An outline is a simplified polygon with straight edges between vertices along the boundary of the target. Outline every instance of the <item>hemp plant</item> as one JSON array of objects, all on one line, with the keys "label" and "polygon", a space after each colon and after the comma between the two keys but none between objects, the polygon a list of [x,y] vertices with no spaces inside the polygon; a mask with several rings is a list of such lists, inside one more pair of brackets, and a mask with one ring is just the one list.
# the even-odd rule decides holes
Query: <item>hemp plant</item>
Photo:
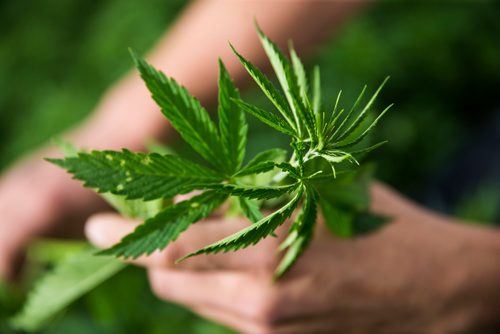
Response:
[{"label": "hemp plant", "polygon": [[[362,174],[357,157],[381,145],[359,146],[390,106],[374,118],[369,114],[374,101],[387,79],[380,86],[363,108],[359,108],[366,86],[346,115],[339,107],[340,93],[331,113],[321,107],[319,68],[314,68],[311,93],[303,65],[291,45],[289,60],[269,38],[258,29],[260,39],[283,91],[278,90],[264,74],[231,46],[244,67],[274,106],[276,112],[265,110],[242,100],[223,63],[219,61],[218,127],[199,102],[184,88],[132,52],[132,57],[148,89],[163,113],[184,140],[204,159],[205,165],[172,154],[136,153],[127,150],[117,151],[94,151],[63,159],[48,159],[53,163],[69,171],[76,179],[84,181],[84,185],[100,192],[124,196],[127,200],[140,199],[146,201],[161,199],[165,200],[197,190],[199,194],[181,202],[169,205],[139,226],[117,244],[99,253],[125,258],[135,258],[163,249],[192,224],[208,216],[230,197],[237,199],[243,213],[252,223],[247,228],[185,256],[180,260],[201,254],[233,251],[250,246],[271,235],[300,207],[300,212],[291,224],[287,237],[280,247],[285,254],[275,273],[276,278],[282,276],[305,250],[312,239],[320,204],[327,224],[338,234],[345,237],[353,234],[355,216],[351,211],[366,211],[367,207],[355,193],[349,194],[349,188],[366,187],[366,183],[359,184]],[[259,153],[243,166],[248,128],[244,113],[252,115],[275,130],[289,136],[292,153],[288,161],[280,161],[283,151],[277,148]],[[260,212],[259,202],[279,198],[280,205],[275,211],[265,216]],[[252,184],[252,175],[278,170],[277,174],[265,185]],[[339,202],[331,201],[332,197],[339,197]],[[343,227],[334,226],[342,220]]]},{"label": "hemp plant", "polygon": [[[146,220],[116,245],[97,253],[109,256],[97,257],[88,249],[62,263],[36,284],[23,309],[11,322],[15,327],[27,330],[37,329],[56,313],[77,298],[122,269],[125,265],[113,258],[136,258],[165,248],[192,224],[208,216],[228,200],[250,221],[248,226],[236,233],[185,256],[180,260],[207,253],[234,251],[256,244],[264,238],[275,236],[275,230],[293,216],[287,236],[278,248],[284,255],[275,272],[277,280],[289,270],[311,242],[320,209],[326,225],[337,237],[348,238],[372,231],[385,223],[385,219],[369,213],[368,184],[370,180],[370,166],[360,166],[359,158],[386,142],[370,145],[368,135],[391,106],[376,114],[372,112],[375,99],[386,82],[387,77],[368,101],[361,107],[366,85],[350,108],[340,108],[341,91],[331,109],[321,106],[320,68],[315,67],[309,82],[304,66],[291,45],[289,58],[257,27],[260,40],[277,77],[281,90],[253,64],[231,47],[243,66],[272,104],[275,110],[269,111],[243,101],[223,63],[219,61],[218,126],[196,99],[184,88],[132,52],[132,58],[153,98],[165,116],[180,135],[201,157],[204,162],[196,162],[174,154],[136,153],[128,150],[80,152],[66,146],[66,158],[47,160],[65,169],[86,186],[95,189],[124,215]],[[291,150],[290,157],[284,149],[273,148],[259,153],[244,164],[248,129],[246,114],[255,117],[273,129],[289,137]],[[172,202],[174,196],[197,191],[197,195],[177,203]]]}]

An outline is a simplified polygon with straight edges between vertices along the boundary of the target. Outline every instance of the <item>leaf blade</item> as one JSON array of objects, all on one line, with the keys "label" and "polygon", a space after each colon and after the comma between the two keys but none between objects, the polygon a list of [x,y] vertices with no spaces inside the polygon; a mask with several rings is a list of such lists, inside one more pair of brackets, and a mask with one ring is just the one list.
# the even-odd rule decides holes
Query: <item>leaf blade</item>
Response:
[{"label": "leaf blade", "polygon": [[293,198],[293,199],[281,208],[273,213],[265,217],[258,222],[230,236],[201,249],[191,253],[178,260],[181,261],[194,256],[205,253],[217,253],[222,251],[226,252],[230,250],[236,250],[247,247],[256,243],[273,232],[278,227],[292,214],[302,196],[303,189],[301,187],[300,189]]},{"label": "leaf blade", "polygon": [[143,79],[153,98],[160,108],[162,112],[185,141],[208,162],[216,167],[220,170],[224,170],[224,164],[221,159],[223,150],[220,138],[216,127],[207,112],[201,105],[198,100],[191,95],[184,87],[179,85],[174,79],[168,77],[162,72],[157,70],[151,65],[131,51],[131,55]]},{"label": "leaf blade", "polygon": [[126,236],[117,244],[100,252],[100,254],[117,256],[125,258],[136,258],[144,254],[148,255],[155,251],[164,249],[170,242],[174,240],[193,223],[208,216],[218,207],[223,203],[227,196],[213,191],[208,191],[189,199],[178,203],[168,207],[136,228],[133,232]]},{"label": "leaf blade", "polygon": [[51,162],[67,170],[78,180],[84,181],[84,186],[96,189],[103,193],[110,192],[116,195],[124,195],[128,199],[138,199],[151,200],[159,198],[169,198],[175,195],[188,192],[197,188],[200,184],[218,182],[223,181],[223,176],[210,169],[175,155],[161,155],[157,153],[146,154],[142,153],[133,153],[127,150],[121,151],[95,151],[88,153],[79,153],[77,157],[70,157],[63,159],[47,159]]},{"label": "leaf blade", "polygon": [[219,128],[223,150],[226,156],[225,165],[229,174],[236,172],[240,167],[245,155],[246,142],[247,136],[247,125],[244,113],[234,101],[233,99],[239,99],[240,95],[221,60],[219,60],[219,97],[218,95],[219,105],[218,111],[219,119]]}]

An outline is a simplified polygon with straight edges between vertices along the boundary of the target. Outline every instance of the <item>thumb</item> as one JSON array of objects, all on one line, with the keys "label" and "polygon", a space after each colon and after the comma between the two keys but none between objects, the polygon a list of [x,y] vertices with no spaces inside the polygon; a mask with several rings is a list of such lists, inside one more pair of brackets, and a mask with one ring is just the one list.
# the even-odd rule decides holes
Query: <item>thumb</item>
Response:
[{"label": "thumb", "polygon": [[[148,256],[142,256],[137,259],[128,262],[151,268],[165,268],[199,270],[216,270],[220,269],[252,271],[269,273],[273,272],[278,260],[277,253],[277,247],[281,238],[270,237],[255,245],[241,251],[216,254],[201,255],[187,259],[177,264],[174,262],[185,255],[226,237],[248,226],[251,223],[241,218],[223,218],[213,217],[191,225],[188,230],[182,233],[176,241],[172,242],[163,251],[156,251]],[[136,228],[140,221],[125,219],[115,214],[99,214],[91,217],[85,227],[85,233],[90,242],[101,248],[111,247]]]}]

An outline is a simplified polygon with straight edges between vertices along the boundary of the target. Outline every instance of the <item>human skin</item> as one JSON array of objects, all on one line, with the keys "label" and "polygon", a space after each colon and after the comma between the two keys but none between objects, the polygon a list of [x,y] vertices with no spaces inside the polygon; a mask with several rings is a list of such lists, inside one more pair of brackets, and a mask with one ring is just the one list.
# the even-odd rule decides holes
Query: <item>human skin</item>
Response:
[{"label": "human skin", "polygon": [[[259,66],[265,68],[268,64],[257,37],[253,22],[256,18],[267,34],[284,46],[289,38],[293,39],[298,50],[307,50],[314,46],[363,2],[271,1],[253,1],[206,0],[195,2],[186,9],[148,56],[149,61],[182,84],[205,105],[211,106],[217,98],[217,57],[223,59],[229,72],[240,86],[244,86],[249,77],[230,50],[228,41],[232,42],[239,51]],[[73,236],[82,234],[83,223],[89,214],[105,207],[103,203],[94,193],[71,180],[64,171],[43,161],[42,157],[56,157],[61,154],[54,147],[46,146],[26,156],[17,162],[0,177],[0,278],[13,276],[16,261],[25,247],[35,235]],[[77,128],[68,132],[64,138],[82,148],[101,149],[119,149],[124,147],[134,150],[142,149],[145,141],[152,138],[171,140],[175,135],[154,103],[137,72],[133,71],[106,92],[90,117]]]},{"label": "human skin", "polygon": [[[249,224],[242,219],[226,219],[216,216],[194,225],[163,251],[132,262],[147,269],[153,292],[160,298],[181,304],[204,316],[246,333],[474,333],[483,328],[492,328],[499,325],[500,293],[498,286],[500,279],[500,232],[456,221],[429,211],[408,200],[382,184],[373,184],[372,189],[372,211],[392,217],[392,222],[378,232],[352,240],[338,240],[319,222],[313,242],[293,268],[279,282],[273,282],[272,275],[279,258],[277,247],[281,239],[269,237],[255,246],[233,253],[197,256],[175,265],[175,259],[226,236]],[[86,235],[97,247],[109,247],[131,232],[139,222],[124,219],[112,214],[101,214],[90,218],[86,226]]]}]

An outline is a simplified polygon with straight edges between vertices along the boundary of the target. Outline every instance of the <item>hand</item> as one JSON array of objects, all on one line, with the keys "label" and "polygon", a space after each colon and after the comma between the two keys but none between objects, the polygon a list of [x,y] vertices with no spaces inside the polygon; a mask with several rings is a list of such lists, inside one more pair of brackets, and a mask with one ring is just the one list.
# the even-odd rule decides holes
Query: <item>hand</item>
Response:
[{"label": "hand", "polygon": [[42,156],[53,156],[54,153],[39,153],[35,156],[31,156],[20,162],[0,177],[0,279],[12,279],[18,268],[25,247],[33,237],[42,235],[81,236],[83,231],[83,223],[88,215],[87,210],[92,210],[100,201],[90,190],[82,189],[80,185],[69,178],[65,172],[43,160]]},{"label": "hand", "polygon": [[[267,238],[256,246],[233,253],[195,257],[176,265],[174,261],[183,255],[228,235],[249,224],[241,219],[224,219],[217,217],[195,224],[164,251],[140,258],[134,262],[147,268],[153,292],[160,298],[182,304],[207,317],[246,333],[360,333],[439,333],[469,330],[492,324],[498,317],[500,306],[498,255],[500,248],[497,232],[484,229],[448,223],[447,219],[429,212],[402,198],[382,185],[374,185],[373,190],[373,210],[394,217],[394,221],[377,233],[353,240],[337,240],[319,223],[315,238],[310,247],[291,270],[277,283],[272,282],[271,277],[278,260],[276,248],[281,238]],[[138,222],[125,220],[115,215],[104,214],[92,217],[86,227],[86,234],[92,242],[101,247],[111,246],[134,228]]]}]

